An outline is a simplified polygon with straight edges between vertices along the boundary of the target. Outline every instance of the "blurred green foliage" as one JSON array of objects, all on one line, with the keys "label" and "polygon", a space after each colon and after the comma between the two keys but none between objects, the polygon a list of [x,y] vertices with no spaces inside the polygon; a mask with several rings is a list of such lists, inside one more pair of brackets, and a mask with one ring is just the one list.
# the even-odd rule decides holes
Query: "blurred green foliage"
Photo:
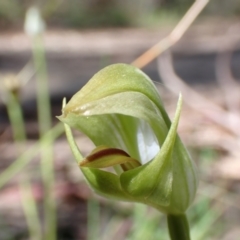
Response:
[{"label": "blurred green foliage", "polygon": [[[40,1],[18,0],[0,0],[0,28],[6,28],[21,27],[23,23],[26,9],[35,3],[41,10],[44,17],[47,22],[48,26],[63,27],[85,28],[94,27],[123,27],[141,25],[151,17],[156,20],[156,15],[162,19],[162,16],[166,16],[170,20],[178,15],[182,15],[192,4],[193,0],[122,0],[50,0]],[[230,0],[228,1],[222,0],[211,1],[205,11],[205,15],[218,15],[223,16],[236,15],[240,14],[240,0]]]},{"label": "blurred green foliage", "polygon": [[0,27],[3,27],[11,25],[16,27],[18,19],[23,19],[24,14],[23,11],[14,0],[1,0],[0,3]]}]

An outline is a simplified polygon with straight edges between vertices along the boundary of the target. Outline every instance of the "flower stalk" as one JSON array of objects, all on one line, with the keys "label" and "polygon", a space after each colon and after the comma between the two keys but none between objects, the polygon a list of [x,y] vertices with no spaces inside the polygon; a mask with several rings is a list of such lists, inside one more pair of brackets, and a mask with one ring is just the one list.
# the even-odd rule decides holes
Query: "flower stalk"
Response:
[{"label": "flower stalk", "polygon": [[187,218],[185,214],[180,214],[182,215],[167,215],[168,228],[170,237],[171,237],[171,240],[190,240],[190,232]]}]

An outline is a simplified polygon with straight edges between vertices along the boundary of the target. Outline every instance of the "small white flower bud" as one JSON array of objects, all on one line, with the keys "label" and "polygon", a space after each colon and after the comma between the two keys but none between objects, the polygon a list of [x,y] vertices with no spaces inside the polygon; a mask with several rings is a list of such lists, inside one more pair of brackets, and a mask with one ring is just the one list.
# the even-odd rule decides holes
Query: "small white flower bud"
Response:
[{"label": "small white flower bud", "polygon": [[35,7],[30,7],[27,11],[25,19],[24,28],[25,32],[30,36],[35,36],[40,34],[44,32],[45,28],[45,24],[41,16],[39,9]]}]

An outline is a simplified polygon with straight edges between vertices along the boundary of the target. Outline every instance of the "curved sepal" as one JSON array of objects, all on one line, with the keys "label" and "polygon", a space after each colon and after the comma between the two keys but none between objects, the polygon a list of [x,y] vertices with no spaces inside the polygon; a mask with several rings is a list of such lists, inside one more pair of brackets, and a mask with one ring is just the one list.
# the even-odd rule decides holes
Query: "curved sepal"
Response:
[{"label": "curved sepal", "polygon": [[134,159],[140,159],[137,136],[142,120],[148,123],[152,130],[152,135],[156,136],[159,146],[163,143],[167,134],[168,130],[159,110],[153,102],[143,94],[138,92],[124,92],[111,95],[98,100],[92,101],[83,105],[78,104],[78,110],[65,114],[65,107],[64,110],[64,114],[58,118],[65,123],[85,133],[97,146],[103,144],[111,147],[120,148],[128,152]]},{"label": "curved sepal", "polygon": [[139,199],[139,200],[144,199],[145,203],[152,205],[162,210],[163,211],[165,207],[170,208],[171,206],[171,198],[173,178],[172,159],[172,154],[176,136],[177,132],[177,128],[180,116],[181,109],[182,103],[182,99],[180,95],[175,116],[172,124],[168,134],[164,143],[161,149],[155,158],[149,163],[135,169],[122,173],[120,177],[120,181],[123,189],[130,195]]},{"label": "curved sepal", "polygon": [[158,91],[155,86],[151,80],[147,75],[137,68],[133,66],[125,64],[114,64],[104,68],[94,75],[82,89],[73,96],[67,105],[64,109],[64,114],[68,114],[69,112],[73,112],[78,111],[78,107],[85,104],[117,93],[133,91],[134,92],[139,92],[143,94],[153,102],[159,108],[163,108],[161,99],[159,95]]}]

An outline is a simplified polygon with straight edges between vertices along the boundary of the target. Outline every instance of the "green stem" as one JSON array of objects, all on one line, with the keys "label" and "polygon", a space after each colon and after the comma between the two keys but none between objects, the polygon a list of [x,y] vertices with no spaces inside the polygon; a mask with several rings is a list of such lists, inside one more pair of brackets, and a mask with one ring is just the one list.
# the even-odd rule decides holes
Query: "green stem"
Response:
[{"label": "green stem", "polygon": [[22,204],[26,219],[29,230],[30,239],[33,240],[42,240],[41,225],[38,215],[38,210],[36,201],[33,194],[31,185],[29,181],[25,179],[21,181],[20,188],[21,198]]},{"label": "green stem", "polygon": [[[22,114],[22,111],[17,94],[13,94],[15,93],[9,91],[8,93],[7,91],[7,103],[6,101],[7,110],[10,122],[12,128],[13,136],[15,143],[22,145],[19,143],[22,143],[26,141],[26,137],[25,126]],[[18,148],[20,147],[21,148],[21,146],[18,146]],[[19,150],[21,150],[22,149],[18,149]]]},{"label": "green stem", "polygon": [[185,214],[179,215],[170,215],[170,213],[167,217],[167,218],[169,233],[171,240],[190,240],[190,232],[187,218]]},{"label": "green stem", "polygon": [[[41,232],[41,225],[39,219],[37,207],[37,203],[32,193],[31,188],[31,184],[29,180],[25,179],[26,180],[21,179],[20,184],[20,190],[22,197],[22,201],[23,209],[27,222],[30,238],[31,239],[38,239],[38,240],[42,239]],[[26,135],[24,121],[20,104],[18,97],[18,95],[10,91],[6,94],[8,95],[7,108],[8,113],[12,129],[13,129],[13,136],[14,140],[17,145],[19,154],[24,151],[24,149],[26,142]]]},{"label": "green stem", "polygon": [[[44,47],[41,36],[39,35],[33,37],[33,54],[36,72],[37,82],[37,105],[38,115],[39,129],[40,137],[42,137],[50,130],[51,126],[51,110],[49,93],[48,86],[48,82],[46,61]],[[44,201],[45,230],[45,239],[52,240],[56,240],[56,204],[54,194],[54,173],[53,150],[53,139],[51,135],[46,141],[47,147],[43,144],[41,147],[43,151],[41,151],[41,171],[45,194]]]},{"label": "green stem", "polygon": [[59,123],[47,132],[44,136],[40,138],[38,142],[24,152],[6,169],[0,174],[0,189],[6,184],[19,172],[35,157],[38,153],[42,151],[41,147],[39,146],[45,145],[47,148],[46,143],[47,145],[47,139],[51,136],[53,140],[57,139],[58,137],[64,133],[64,129],[62,125],[62,123]]},{"label": "green stem", "polygon": [[98,201],[95,199],[89,199],[87,203],[87,240],[93,240],[98,239],[100,231],[100,226],[99,222],[100,220],[100,207]]},{"label": "green stem", "polygon": [[[82,161],[83,157],[76,143],[71,130],[70,126],[66,124],[64,124],[65,131],[69,145],[72,152],[74,156],[76,161],[78,164]],[[66,105],[66,98],[64,98],[63,101],[62,107],[63,109]]]}]

